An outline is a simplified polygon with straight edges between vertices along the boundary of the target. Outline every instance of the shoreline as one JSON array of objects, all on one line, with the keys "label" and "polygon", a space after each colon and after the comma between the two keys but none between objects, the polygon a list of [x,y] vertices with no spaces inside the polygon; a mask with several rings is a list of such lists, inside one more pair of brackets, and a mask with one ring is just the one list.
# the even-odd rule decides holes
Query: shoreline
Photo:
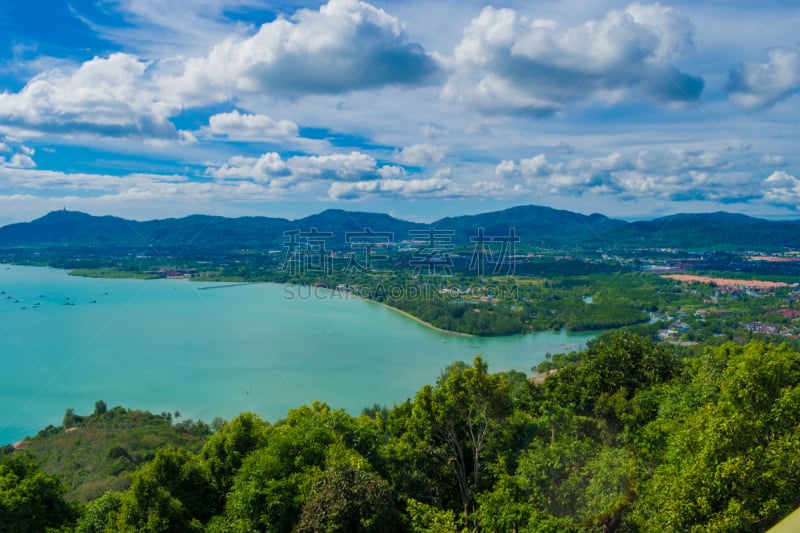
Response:
[{"label": "shoreline", "polygon": [[468,337],[479,337],[478,335],[442,329],[437,327],[432,324],[421,319],[405,311],[381,302],[379,302],[365,298],[356,295],[357,298],[369,303],[378,305],[411,319],[416,322],[426,327],[436,331],[450,335],[454,335]]}]

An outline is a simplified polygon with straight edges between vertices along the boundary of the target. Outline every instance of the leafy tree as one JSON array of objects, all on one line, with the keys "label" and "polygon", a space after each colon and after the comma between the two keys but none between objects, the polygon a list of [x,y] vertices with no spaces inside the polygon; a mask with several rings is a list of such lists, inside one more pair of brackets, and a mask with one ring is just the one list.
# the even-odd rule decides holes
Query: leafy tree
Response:
[{"label": "leafy tree", "polygon": [[343,411],[332,411],[326,404],[315,402],[314,404],[290,411],[285,421],[269,428],[263,445],[251,453],[244,461],[234,479],[225,510],[225,526],[235,530],[292,531],[296,526],[309,491],[319,473],[328,468],[349,466],[362,469],[369,468],[369,464],[353,447],[369,448],[352,417]]},{"label": "leafy tree", "polygon": [[373,532],[390,531],[392,500],[388,483],[375,474],[351,467],[341,467],[324,471],[315,481],[302,512],[296,529],[297,533],[326,532]]},{"label": "leafy tree", "polygon": [[[267,430],[269,426],[253,413],[242,413],[221,428],[209,438],[201,451],[200,455],[208,467],[217,486],[219,494],[225,494],[231,487],[234,476],[249,453],[265,444]],[[221,508],[222,502],[220,501],[217,508]]]},{"label": "leafy tree", "polygon": [[107,412],[107,407],[106,403],[102,400],[97,400],[99,401],[95,402],[95,407],[93,415],[98,416],[102,415]]},{"label": "leafy tree", "polygon": [[406,502],[409,521],[409,529],[411,533],[452,533],[460,531],[456,514],[451,510],[440,510],[433,506],[418,501],[410,497]]},{"label": "leafy tree", "polygon": [[567,366],[546,381],[545,386],[548,398],[558,404],[573,407],[579,411],[588,413],[607,402],[610,396],[620,393],[618,400],[630,400],[636,392],[669,380],[679,374],[680,366],[677,360],[670,350],[663,345],[655,343],[640,336],[616,332],[586,350],[579,364]]},{"label": "leafy tree", "polygon": [[135,473],[130,490],[126,493],[119,511],[117,523],[120,527],[140,531],[187,531],[199,529],[201,523],[209,520],[213,514],[217,498],[216,489],[206,466],[198,457],[185,450],[178,448],[165,448],[158,451],[154,460]]},{"label": "leafy tree", "polygon": [[55,476],[48,476],[39,469],[39,465],[31,455],[15,453],[0,459],[0,533],[33,533],[44,532],[50,528],[57,528],[74,523],[78,515],[77,508],[64,499],[65,488]]},{"label": "leafy tree", "polygon": [[487,485],[487,455],[498,443],[493,442],[493,438],[501,433],[503,421],[512,411],[512,401],[507,382],[499,375],[488,374],[488,367],[478,355],[470,368],[463,363],[452,365],[442,374],[435,387],[426,386],[416,395],[412,412],[418,423],[418,428],[430,454],[442,465],[448,465],[455,479],[455,487],[460,498],[464,527],[468,526],[468,516],[474,510],[475,496]]},{"label": "leafy tree", "polygon": [[123,497],[121,493],[117,492],[108,492],[103,495],[89,504],[78,522],[76,529],[76,533],[102,533],[109,532],[114,530],[116,517],[122,505]]}]

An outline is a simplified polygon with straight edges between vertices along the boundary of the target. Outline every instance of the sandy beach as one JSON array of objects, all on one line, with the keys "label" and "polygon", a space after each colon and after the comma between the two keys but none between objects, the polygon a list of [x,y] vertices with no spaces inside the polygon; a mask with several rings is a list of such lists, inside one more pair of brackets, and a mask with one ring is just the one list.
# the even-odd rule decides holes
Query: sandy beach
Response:
[{"label": "sandy beach", "polygon": [[409,313],[381,302],[379,302],[366,298],[361,298],[370,303],[376,304],[384,307],[402,315],[415,321],[429,328],[443,333],[468,337],[475,337],[475,335],[466,333],[447,330],[437,327]]}]

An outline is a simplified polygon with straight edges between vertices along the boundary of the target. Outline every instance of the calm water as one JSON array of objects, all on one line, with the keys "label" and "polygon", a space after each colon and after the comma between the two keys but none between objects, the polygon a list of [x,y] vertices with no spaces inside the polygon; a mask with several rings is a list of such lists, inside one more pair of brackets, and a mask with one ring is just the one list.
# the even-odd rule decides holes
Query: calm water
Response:
[{"label": "calm water", "polygon": [[0,265],[0,318],[0,444],[15,441],[50,424],[59,424],[67,407],[81,414],[90,414],[96,400],[103,399],[108,405],[181,413],[182,418],[230,418],[244,410],[254,411],[271,421],[283,418],[289,409],[318,399],[357,415],[363,406],[375,403],[391,405],[412,396],[424,383],[432,383],[446,365],[481,353],[493,371],[515,369],[527,372],[549,352],[561,352],[580,347],[594,335],[554,333],[495,338],[466,337],[434,331],[379,305],[334,293],[272,284],[229,285],[172,280],[147,281],[90,279],[68,276],[64,270]]}]

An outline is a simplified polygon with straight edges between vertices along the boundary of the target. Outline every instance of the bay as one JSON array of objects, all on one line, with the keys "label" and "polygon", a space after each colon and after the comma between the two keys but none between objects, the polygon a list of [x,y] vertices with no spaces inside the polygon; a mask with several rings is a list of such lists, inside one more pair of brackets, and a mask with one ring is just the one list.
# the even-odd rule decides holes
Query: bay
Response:
[{"label": "bay", "polygon": [[236,284],[202,283],[179,279],[154,281],[97,279],[69,276],[65,270],[0,264],[0,338],[0,444],[14,442],[51,424],[59,425],[66,409],[73,407],[78,414],[91,414],[95,401],[158,412],[180,412],[182,418],[210,420],[218,416],[228,419],[243,411],[252,411],[273,422],[286,416],[287,410],[319,400],[357,415],[363,407],[376,403],[390,406],[411,397],[424,384],[433,383],[444,367],[458,360],[470,362],[478,353],[488,362],[490,371],[519,370],[527,374],[547,354],[582,348],[595,333],[548,332],[504,337],[471,337],[437,331],[382,306],[345,294],[320,289],[272,284]]}]

